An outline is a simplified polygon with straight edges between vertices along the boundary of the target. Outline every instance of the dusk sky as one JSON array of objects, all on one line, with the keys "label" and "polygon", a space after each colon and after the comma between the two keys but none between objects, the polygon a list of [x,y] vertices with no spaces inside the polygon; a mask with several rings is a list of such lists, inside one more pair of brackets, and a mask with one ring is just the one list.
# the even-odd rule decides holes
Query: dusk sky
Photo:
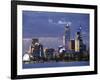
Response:
[{"label": "dusk sky", "polygon": [[23,38],[27,38],[40,37],[62,37],[64,34],[64,27],[67,23],[70,24],[71,36],[72,40],[73,39],[75,38],[75,34],[78,30],[81,24],[82,29],[82,33],[84,41],[87,41],[88,44],[89,40],[89,14],[75,13],[69,13],[53,12],[48,12],[32,11],[23,11],[22,15],[23,13]]}]

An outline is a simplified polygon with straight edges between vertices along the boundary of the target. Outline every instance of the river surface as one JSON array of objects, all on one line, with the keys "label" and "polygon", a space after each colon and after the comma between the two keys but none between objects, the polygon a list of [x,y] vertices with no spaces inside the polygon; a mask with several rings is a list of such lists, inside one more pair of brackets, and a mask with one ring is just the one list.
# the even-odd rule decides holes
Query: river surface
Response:
[{"label": "river surface", "polygon": [[89,66],[89,61],[77,61],[73,62],[48,62],[40,63],[36,63],[24,64],[23,62],[23,69],[32,68],[42,68],[55,67],[67,67],[80,66]]}]

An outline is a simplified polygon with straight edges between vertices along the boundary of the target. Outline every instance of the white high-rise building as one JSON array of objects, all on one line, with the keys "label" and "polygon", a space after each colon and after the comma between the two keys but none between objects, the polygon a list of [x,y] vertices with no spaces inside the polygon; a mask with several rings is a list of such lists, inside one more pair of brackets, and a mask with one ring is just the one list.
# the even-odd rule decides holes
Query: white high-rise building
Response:
[{"label": "white high-rise building", "polygon": [[63,44],[66,50],[69,50],[69,46],[70,38],[70,26],[67,24],[65,27],[65,32],[63,38]]},{"label": "white high-rise building", "polygon": [[78,52],[82,51],[83,42],[81,32],[81,26],[80,29],[76,34],[75,41],[75,51]]},{"label": "white high-rise building", "polygon": [[79,36],[80,35],[76,34],[75,43],[75,51],[78,52],[80,51],[80,43]]}]

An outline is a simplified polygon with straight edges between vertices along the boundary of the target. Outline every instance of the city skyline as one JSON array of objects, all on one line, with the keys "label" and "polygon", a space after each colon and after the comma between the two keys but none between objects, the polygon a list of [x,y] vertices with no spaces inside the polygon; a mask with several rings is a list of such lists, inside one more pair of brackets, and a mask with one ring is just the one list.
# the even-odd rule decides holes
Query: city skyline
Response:
[{"label": "city skyline", "polygon": [[[65,64],[66,64],[69,62],[80,62],[85,61],[85,64],[83,63],[80,65],[84,64],[85,65],[89,65],[89,14],[75,13],[70,13],[52,12],[45,12],[27,11],[23,11],[23,47],[23,63],[23,68],[33,68],[34,66],[31,67],[31,63],[34,64],[38,63],[37,64],[41,63],[44,64],[45,62],[48,63],[57,63],[61,62]],[[50,65],[46,64],[48,65],[43,65],[43,67],[50,67]],[[28,62],[29,66],[28,67],[24,65]]]}]

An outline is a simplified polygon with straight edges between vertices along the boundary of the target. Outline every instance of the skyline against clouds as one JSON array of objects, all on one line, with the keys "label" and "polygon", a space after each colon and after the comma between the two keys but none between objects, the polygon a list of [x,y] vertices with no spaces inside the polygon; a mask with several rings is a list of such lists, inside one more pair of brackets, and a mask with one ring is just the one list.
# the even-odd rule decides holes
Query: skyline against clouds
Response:
[{"label": "skyline against clouds", "polygon": [[64,34],[64,28],[66,24],[70,24],[71,36],[72,40],[73,39],[75,38],[75,34],[78,30],[81,24],[82,30],[83,38],[85,41],[89,41],[89,14],[75,13],[69,13],[53,12],[48,12],[32,11],[23,11],[22,16],[23,14],[23,38],[27,38],[40,37],[62,37]]}]

